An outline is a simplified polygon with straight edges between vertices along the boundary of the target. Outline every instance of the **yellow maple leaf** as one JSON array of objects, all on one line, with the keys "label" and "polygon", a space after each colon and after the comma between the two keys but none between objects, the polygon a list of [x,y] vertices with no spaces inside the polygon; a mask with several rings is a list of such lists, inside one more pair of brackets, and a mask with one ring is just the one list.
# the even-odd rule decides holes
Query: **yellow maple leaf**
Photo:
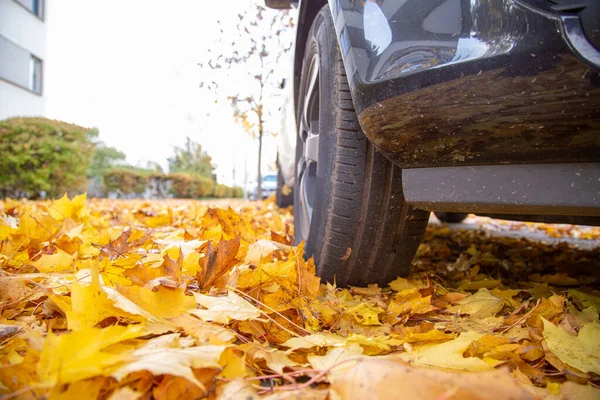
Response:
[{"label": "yellow maple leaf", "polygon": [[53,386],[72,382],[92,377],[106,374],[110,368],[128,358],[128,352],[124,351],[114,353],[106,350],[109,346],[146,334],[143,325],[136,325],[120,326],[116,325],[103,328],[86,328],[66,334],[57,335],[50,331],[46,338],[38,366],[38,372],[42,386]]},{"label": "yellow maple leaf", "polygon": [[576,337],[571,335],[562,328],[555,325],[542,317],[543,325],[544,323],[543,335],[549,350],[563,362],[582,371],[600,374],[600,324],[596,321],[591,322],[583,326]]},{"label": "yellow maple leaf", "polygon": [[288,340],[282,344],[283,347],[287,347],[293,350],[306,348],[319,347],[342,346],[345,344],[347,339],[339,335],[327,333],[318,333],[302,337],[295,337]]},{"label": "yellow maple leaf", "polygon": [[62,296],[58,296],[53,294],[49,297],[66,313],[69,329],[74,330],[80,330],[92,327],[98,323],[109,317],[123,317],[135,321],[143,321],[142,317],[128,313],[114,306],[114,301],[108,298],[107,294],[103,291],[95,278],[90,285],[85,285],[76,281],[71,286],[71,297],[69,302]]},{"label": "yellow maple leaf", "polygon": [[48,241],[59,231],[62,225],[48,213],[43,213],[38,209],[31,210],[27,209],[19,220],[19,233],[31,241],[31,245],[37,245],[43,242]]},{"label": "yellow maple leaf", "polygon": [[227,347],[222,353],[218,362],[222,369],[220,376],[225,379],[230,379],[242,378],[247,375],[246,368],[246,353],[241,349],[237,347]]},{"label": "yellow maple leaf", "polygon": [[388,307],[388,311],[391,315],[398,316],[405,313],[416,314],[423,314],[437,309],[431,303],[431,296],[421,296],[419,290],[415,288],[401,290],[390,302]]},{"label": "yellow maple leaf", "polygon": [[127,287],[119,287],[118,292],[146,311],[159,318],[173,318],[185,313],[197,306],[197,304],[193,297],[185,295],[184,290],[176,288],[175,289],[158,286],[156,291],[137,286],[131,286]]},{"label": "yellow maple leaf", "polygon": [[412,352],[399,355],[397,357],[410,362],[415,365],[470,371],[479,371],[491,369],[491,367],[484,361],[476,357],[464,357],[463,354],[473,341],[480,339],[482,335],[475,332],[466,332],[461,334],[456,339],[440,344],[422,347]]},{"label": "yellow maple leaf", "polygon": [[446,341],[454,339],[457,336],[453,334],[447,334],[443,332],[435,329],[429,331],[421,333],[409,333],[404,339],[404,343],[409,343],[413,344],[416,343],[425,344],[435,342]]},{"label": "yellow maple leaf", "polygon": [[74,262],[76,258],[76,255],[72,255],[58,248],[56,253],[50,255],[46,254],[42,254],[39,259],[31,263],[37,270],[43,273],[58,272],[62,272],[72,270],[74,269]]},{"label": "yellow maple leaf", "polygon": [[391,282],[390,282],[389,286],[394,290],[399,292],[404,290],[411,289],[417,289],[418,285],[413,282],[408,280],[405,278],[398,277],[397,279]]},{"label": "yellow maple leaf", "polygon": [[260,310],[232,291],[229,291],[227,296],[221,296],[217,297],[204,295],[199,293],[194,293],[195,300],[206,309],[195,309],[188,311],[205,321],[212,321],[227,324],[232,320],[246,320],[259,318],[261,314]]},{"label": "yellow maple leaf", "polygon": [[446,308],[450,312],[463,314],[467,314],[473,317],[484,318],[494,316],[504,307],[504,300],[495,296],[487,289],[481,288],[473,295],[458,301],[457,305]]},{"label": "yellow maple leaf", "polygon": [[381,322],[379,320],[379,314],[385,311],[380,307],[368,305],[367,303],[362,302],[352,307],[347,308],[344,312],[354,317],[357,322],[364,325],[381,325]]},{"label": "yellow maple leaf", "polygon": [[48,211],[53,218],[60,221],[64,219],[70,218],[78,221],[84,213],[84,208],[87,195],[85,193],[74,197],[70,200],[66,194],[61,198],[52,202],[48,207]]}]

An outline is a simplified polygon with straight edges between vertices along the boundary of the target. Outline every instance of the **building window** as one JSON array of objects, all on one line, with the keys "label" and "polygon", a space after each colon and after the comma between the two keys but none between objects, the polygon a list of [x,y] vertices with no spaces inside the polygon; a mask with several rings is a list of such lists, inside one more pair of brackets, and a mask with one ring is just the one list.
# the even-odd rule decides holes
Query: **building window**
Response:
[{"label": "building window", "polygon": [[43,60],[35,56],[30,52],[7,39],[0,34],[0,80],[8,82],[37,94],[41,95],[43,91]]},{"label": "building window", "polygon": [[44,17],[44,6],[45,0],[15,0],[32,13],[34,14],[41,19],[45,18]]},{"label": "building window", "polygon": [[29,89],[34,92],[41,94],[42,92],[42,61],[35,56],[31,55],[29,65],[30,68],[29,73]]}]

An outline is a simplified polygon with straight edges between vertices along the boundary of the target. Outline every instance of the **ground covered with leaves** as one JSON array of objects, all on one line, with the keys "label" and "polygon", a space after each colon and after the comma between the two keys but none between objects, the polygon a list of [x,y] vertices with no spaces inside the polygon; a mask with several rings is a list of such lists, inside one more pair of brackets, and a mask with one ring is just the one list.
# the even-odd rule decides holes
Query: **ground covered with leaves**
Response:
[{"label": "ground covered with leaves", "polygon": [[277,209],[272,203],[92,200],[81,196],[49,202],[0,202],[0,398],[194,399],[199,398],[342,399],[385,398],[435,399],[600,398],[600,291],[600,249],[582,250],[563,244],[551,246],[516,238],[494,237],[480,231],[454,231],[442,225],[430,225],[408,278],[398,278],[385,287],[340,288],[316,278],[314,262],[302,258],[302,246],[293,246],[293,223],[290,211]]}]

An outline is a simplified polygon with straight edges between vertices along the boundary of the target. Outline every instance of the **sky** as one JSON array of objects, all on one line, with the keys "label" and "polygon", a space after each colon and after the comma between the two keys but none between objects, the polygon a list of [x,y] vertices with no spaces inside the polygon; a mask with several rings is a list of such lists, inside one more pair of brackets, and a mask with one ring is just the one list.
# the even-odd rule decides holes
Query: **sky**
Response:
[{"label": "sky", "polygon": [[[182,146],[187,136],[201,144],[213,159],[219,183],[232,184],[235,166],[235,184],[242,186],[256,177],[258,141],[253,139],[233,120],[231,107],[223,102],[215,105],[214,96],[198,87],[206,74],[197,64],[205,58],[207,48],[214,46],[219,31],[218,18],[226,31],[233,29],[239,11],[248,0],[209,1],[205,0],[49,0],[47,13],[48,29],[48,51],[45,72],[48,117],[99,129],[101,141],[124,152],[130,164],[143,166],[148,161],[159,162],[167,171],[167,159],[173,152],[173,146]],[[276,156],[276,145],[274,137],[266,137],[263,146],[263,172],[272,169]],[[278,119],[279,99],[274,99],[267,105],[274,110],[273,119]]]}]

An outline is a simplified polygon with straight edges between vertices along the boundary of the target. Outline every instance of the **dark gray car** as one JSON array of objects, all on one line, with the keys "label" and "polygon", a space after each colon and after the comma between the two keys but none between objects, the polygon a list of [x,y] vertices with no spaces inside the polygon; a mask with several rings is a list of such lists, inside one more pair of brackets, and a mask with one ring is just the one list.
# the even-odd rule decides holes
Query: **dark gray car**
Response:
[{"label": "dark gray car", "polygon": [[[421,239],[431,211],[496,215],[504,218],[594,224],[600,220],[600,0],[422,0],[364,1],[342,0],[296,2],[272,0],[266,4],[275,8],[297,7],[298,17],[291,101],[297,128],[285,129],[279,149],[280,185],[293,186],[296,241],[306,240],[306,256],[314,256],[320,276],[340,284],[386,283],[407,271]],[[290,200],[279,191],[278,203],[285,206]]]}]

